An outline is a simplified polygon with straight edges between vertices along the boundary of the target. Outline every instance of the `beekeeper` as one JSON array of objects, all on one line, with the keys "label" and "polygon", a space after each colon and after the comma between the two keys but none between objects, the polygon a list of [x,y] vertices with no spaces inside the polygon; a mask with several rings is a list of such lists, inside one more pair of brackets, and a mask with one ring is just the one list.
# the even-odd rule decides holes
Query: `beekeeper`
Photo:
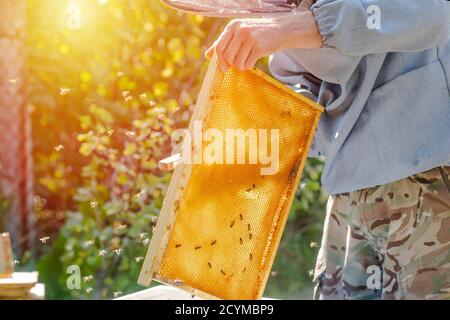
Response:
[{"label": "beekeeper", "polygon": [[323,238],[315,271],[316,299],[441,299],[450,297],[450,267],[448,262],[450,249],[450,31],[450,2],[443,0],[318,0],[307,10],[279,17],[231,21],[207,53],[209,57],[216,51],[220,67],[224,71],[231,66],[242,70],[252,68],[259,58],[270,55],[270,70],[277,79],[309,93],[326,109],[320,120],[310,156],[324,156],[325,165],[322,177],[323,188],[330,194]]}]

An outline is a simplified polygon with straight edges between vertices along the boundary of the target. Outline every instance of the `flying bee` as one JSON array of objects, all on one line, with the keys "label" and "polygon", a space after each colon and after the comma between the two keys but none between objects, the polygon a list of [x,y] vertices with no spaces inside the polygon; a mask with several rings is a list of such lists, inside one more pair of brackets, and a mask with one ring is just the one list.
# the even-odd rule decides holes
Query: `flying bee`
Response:
[{"label": "flying bee", "polygon": [[39,241],[45,244],[46,242],[47,244],[47,241],[51,238],[48,236],[46,236],[41,238],[40,237]]},{"label": "flying bee", "polygon": [[317,242],[311,242],[310,245],[311,248],[317,248],[318,246]]},{"label": "flying bee", "polygon": [[95,242],[94,240],[88,240],[86,241],[85,241],[83,245],[84,245],[85,248],[87,248],[93,245]]},{"label": "flying bee", "polygon": [[140,239],[142,240],[146,238],[147,238],[148,234],[149,233],[147,233],[143,232],[145,233],[140,233],[139,236]]},{"label": "flying bee", "polygon": [[123,224],[125,225],[121,225],[117,226],[117,230],[120,231],[122,231],[126,229],[127,227],[127,225]]}]

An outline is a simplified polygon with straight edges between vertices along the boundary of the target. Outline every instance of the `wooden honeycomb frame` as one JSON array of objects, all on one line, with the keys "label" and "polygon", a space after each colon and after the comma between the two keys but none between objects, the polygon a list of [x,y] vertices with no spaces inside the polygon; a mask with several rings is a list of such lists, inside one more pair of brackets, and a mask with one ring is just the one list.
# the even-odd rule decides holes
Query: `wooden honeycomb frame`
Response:
[{"label": "wooden honeycomb frame", "polygon": [[[152,279],[162,283],[172,285],[185,290],[194,295],[209,299],[221,298],[208,292],[202,291],[176,279],[169,279],[158,273],[160,269],[170,238],[173,227],[176,222],[178,207],[183,196],[182,192],[188,184],[194,165],[181,163],[175,168],[158,220],[141,272],[138,283],[144,286],[149,286]],[[275,234],[266,267],[261,277],[261,283],[255,295],[250,298],[261,299],[269,275],[282,234],[295,193],[306,159],[304,155],[292,169],[292,178],[286,188],[287,192],[285,196],[287,200],[279,209],[279,231]],[[204,122],[207,118],[211,109],[210,98],[223,75],[218,69],[216,60],[214,56],[207,71],[189,127],[189,132],[193,133],[193,125],[196,120]],[[312,142],[314,133],[323,107],[298,94],[259,70],[255,69],[247,72],[252,72],[277,88],[294,96],[318,112],[308,136],[308,141],[304,153],[308,150]],[[234,299],[241,299],[237,295]]]}]

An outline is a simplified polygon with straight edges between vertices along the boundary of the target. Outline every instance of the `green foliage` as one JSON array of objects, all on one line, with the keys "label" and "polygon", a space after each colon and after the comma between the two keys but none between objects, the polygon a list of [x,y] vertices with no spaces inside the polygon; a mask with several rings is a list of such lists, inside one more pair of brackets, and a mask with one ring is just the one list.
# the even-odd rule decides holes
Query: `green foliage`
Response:
[{"label": "green foliage", "polygon": [[[205,69],[202,53],[214,39],[224,22],[175,12],[152,0],[106,1],[77,0],[81,14],[81,29],[67,28],[67,9],[72,0],[29,0],[28,48],[30,59],[30,93],[33,124],[36,189],[35,206],[40,237],[51,236],[48,242],[39,244],[38,270],[47,288],[47,298],[112,298],[118,291],[123,294],[140,290],[136,283],[152,228],[155,223],[170,176],[159,171],[155,163],[169,154],[171,149],[170,134],[174,129],[187,126]],[[308,270],[312,269],[317,249],[309,247],[311,242],[319,242],[325,202],[319,183],[322,162],[311,159],[306,167],[302,187],[298,192],[274,268],[277,273],[269,282],[266,296],[287,297],[311,286]],[[66,283],[68,277],[67,268],[72,265],[78,265],[85,280],[79,290],[68,290]]]},{"label": "green foliage", "polygon": [[[132,121],[132,132],[113,128],[113,118],[108,111],[96,106],[92,106],[89,114],[95,121],[82,125],[88,132],[77,135],[80,143],[79,153],[89,158],[89,162],[81,170],[82,183],[74,195],[78,211],[68,212],[66,222],[60,233],[51,256],[59,258],[61,268],[57,274],[60,287],[56,292],[61,291],[68,277],[66,270],[71,265],[79,265],[85,278],[82,290],[71,290],[63,293],[78,298],[92,297],[97,298],[111,298],[115,292],[129,293],[139,289],[133,280],[137,278],[148,243],[149,231],[155,223],[162,201],[162,196],[168,182],[168,174],[158,175],[156,163],[152,157],[167,142],[171,121],[168,116],[161,120],[152,116],[153,110],[148,110],[141,120]],[[51,269],[53,260],[44,258],[39,265],[43,271]],[[155,131],[156,127],[163,131]]]},{"label": "green foliage", "polygon": [[4,196],[0,188],[0,230],[5,230],[6,220],[5,216],[9,209],[10,205],[10,199]]}]

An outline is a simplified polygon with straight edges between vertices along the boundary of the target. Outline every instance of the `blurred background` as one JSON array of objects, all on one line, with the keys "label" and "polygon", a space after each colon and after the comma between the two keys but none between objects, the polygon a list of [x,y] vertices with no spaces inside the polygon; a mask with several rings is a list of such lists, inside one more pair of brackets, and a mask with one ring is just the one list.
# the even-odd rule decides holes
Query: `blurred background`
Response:
[{"label": "blurred background", "polygon": [[[136,282],[171,174],[158,169],[157,162],[171,154],[170,134],[174,129],[187,127],[207,64],[203,55],[227,21],[180,13],[165,7],[156,0],[0,0],[0,232],[10,231],[13,244],[15,270],[21,271],[39,270],[39,280],[46,285],[46,299],[108,299],[143,289]],[[323,161],[309,158],[288,222],[266,291],[264,296],[276,298],[312,298],[312,271],[320,242],[326,198],[319,184]],[[83,278],[80,289],[68,289],[68,267],[79,266]],[[267,70],[266,61],[260,61],[258,67]]]}]

